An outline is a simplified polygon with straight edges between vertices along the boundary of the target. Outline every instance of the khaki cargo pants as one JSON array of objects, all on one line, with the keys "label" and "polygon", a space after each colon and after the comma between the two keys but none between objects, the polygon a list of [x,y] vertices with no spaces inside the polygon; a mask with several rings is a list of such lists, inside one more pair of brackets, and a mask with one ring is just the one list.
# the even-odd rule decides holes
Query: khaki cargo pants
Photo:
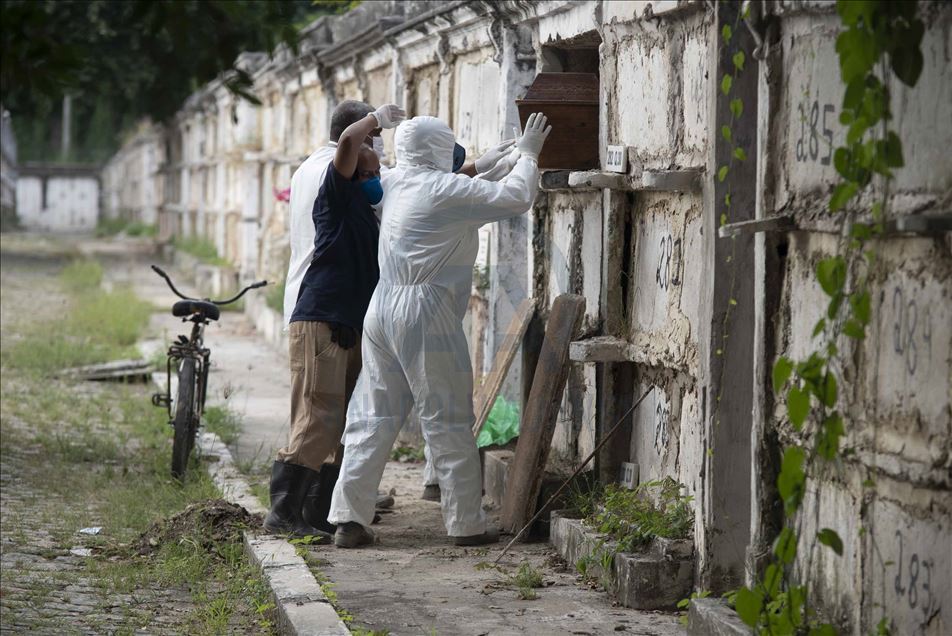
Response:
[{"label": "khaki cargo pants", "polygon": [[331,332],[328,323],[312,321],[295,321],[289,325],[289,351],[291,378],[291,407],[289,444],[277,452],[277,460],[307,467],[316,471],[325,463],[340,463],[343,453],[340,444],[345,425],[346,409],[361,368],[361,344],[359,336],[355,346],[346,351],[331,341]]}]

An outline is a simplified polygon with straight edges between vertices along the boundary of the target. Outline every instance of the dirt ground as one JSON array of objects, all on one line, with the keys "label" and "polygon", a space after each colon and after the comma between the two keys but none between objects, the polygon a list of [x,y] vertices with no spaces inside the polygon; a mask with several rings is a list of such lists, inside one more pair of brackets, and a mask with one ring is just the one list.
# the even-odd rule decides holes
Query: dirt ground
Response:
[{"label": "dirt ground", "polygon": [[[643,612],[615,606],[605,592],[590,588],[572,571],[566,571],[556,552],[546,543],[517,544],[500,562],[501,569],[512,574],[524,560],[543,574],[543,587],[536,590],[537,600],[520,600],[516,589],[499,570],[489,567],[510,537],[490,548],[463,548],[454,546],[445,533],[438,503],[421,500],[422,464],[388,463],[380,488],[395,491],[395,508],[375,527],[379,542],[375,546],[351,551],[319,546],[311,549],[322,562],[319,569],[332,581],[340,607],[356,617],[355,625],[396,635],[427,634],[495,635],[512,634],[597,634],[620,633],[652,635],[684,634],[676,614]],[[496,519],[496,510],[487,510],[490,519]]]}]

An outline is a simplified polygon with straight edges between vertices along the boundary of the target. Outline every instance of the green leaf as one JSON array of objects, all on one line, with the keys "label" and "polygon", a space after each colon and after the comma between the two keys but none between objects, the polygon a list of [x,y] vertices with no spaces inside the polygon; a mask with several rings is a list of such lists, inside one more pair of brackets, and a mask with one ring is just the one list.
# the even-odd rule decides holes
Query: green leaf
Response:
[{"label": "green leaf", "polygon": [[735,53],[732,59],[734,66],[737,70],[742,71],[744,67],[745,61],[745,55],[744,51],[740,50]]},{"label": "green leaf", "polygon": [[782,356],[778,358],[773,367],[772,375],[773,381],[773,387],[775,394],[779,394],[781,390],[785,385],[791,375],[793,368],[793,363],[789,358]]},{"label": "green leaf", "polygon": [[824,405],[831,408],[835,406],[838,392],[837,383],[835,376],[832,372],[828,371],[825,376],[823,384],[821,386],[821,393],[818,397]]},{"label": "green leaf", "polygon": [[746,161],[747,156],[743,148],[738,147],[735,148],[733,153],[734,157],[741,161]]},{"label": "green leaf", "polygon": [[771,563],[766,569],[763,578],[763,585],[767,599],[776,598],[780,591],[780,587],[783,577],[781,568],[775,563]]},{"label": "green leaf", "polygon": [[863,340],[865,337],[865,328],[860,322],[853,318],[849,318],[843,325],[843,333],[847,336],[856,340]]},{"label": "green leaf", "polygon": [[724,200],[725,206],[730,207],[731,205],[731,193],[726,193],[725,196]]},{"label": "green leaf", "polygon": [[722,28],[722,32],[721,33],[722,37],[725,41],[725,42],[729,43],[732,37],[732,29],[729,24],[725,24]]},{"label": "green leaf", "polygon": [[773,553],[782,564],[787,564],[792,563],[796,556],[797,550],[797,539],[793,530],[789,527],[784,527],[779,534],[774,542],[773,549]]},{"label": "green leaf", "polygon": [[720,226],[723,226],[727,224],[728,218],[726,214],[723,212],[720,216]]},{"label": "green leaf", "polygon": [[807,360],[798,364],[796,369],[798,376],[805,380],[812,382],[817,382],[822,377],[825,361],[819,353],[813,352]]},{"label": "green leaf", "polygon": [[839,556],[842,556],[843,550],[843,542],[837,533],[833,530],[829,528],[824,528],[816,534],[820,543],[829,547]]},{"label": "green leaf", "polygon": [[826,324],[826,320],[824,318],[820,318],[816,323],[812,333],[812,337],[814,338],[821,333],[825,328]]},{"label": "green leaf", "polygon": [[869,323],[871,311],[871,303],[869,291],[865,290],[861,292],[855,292],[849,296],[849,300],[853,315],[859,323],[865,326]]},{"label": "green leaf", "polygon": [[788,416],[792,424],[796,430],[800,430],[809,412],[810,406],[810,398],[808,392],[796,386],[792,386],[788,389],[787,396],[787,404]]},{"label": "green leaf", "polygon": [[872,235],[872,227],[868,224],[856,222],[850,228],[850,236],[863,241],[868,240]]},{"label": "green leaf", "polygon": [[827,623],[811,627],[808,636],[837,636],[838,633],[833,625]]},{"label": "green leaf", "polygon": [[857,194],[859,187],[855,182],[843,182],[836,186],[829,202],[829,208],[830,212],[836,212],[843,208],[850,199]]},{"label": "green leaf", "polygon": [[846,111],[858,111],[861,105],[866,86],[865,77],[858,77],[847,84],[843,99],[842,108]]},{"label": "green leaf", "polygon": [[920,48],[920,44],[924,33],[924,25],[921,20],[917,19],[911,21],[907,27],[898,27],[895,34],[895,41],[899,43],[890,53],[890,66],[898,78],[906,85],[912,87],[918,82],[923,66],[923,56]]},{"label": "green leaf", "polygon": [[719,182],[723,182],[726,178],[728,174],[729,169],[726,165],[719,168],[717,176]]},{"label": "green leaf", "polygon": [[834,150],[833,163],[837,173],[845,179],[849,180],[852,173],[852,153],[846,148],[841,147]]},{"label": "green leaf", "polygon": [[897,134],[890,130],[884,144],[884,152],[886,165],[890,167],[900,167],[904,166],[904,162],[902,150],[902,144]]},{"label": "green leaf", "polygon": [[792,446],[786,449],[783,456],[780,472],[777,479],[778,493],[784,501],[787,514],[791,514],[797,510],[802,499],[805,476],[803,469],[803,464],[805,456],[804,452],[800,447]]},{"label": "green leaf", "polygon": [[741,99],[737,98],[731,100],[730,105],[730,109],[736,120],[741,117],[743,110],[743,103]]},{"label": "green leaf", "polygon": [[841,77],[844,83],[848,84],[856,78],[864,77],[871,71],[877,60],[876,44],[873,35],[867,31],[854,28],[840,33],[836,41],[836,50],[839,55]]},{"label": "green leaf", "polygon": [[846,266],[844,258],[839,256],[825,258],[819,261],[816,267],[816,271],[817,279],[823,290],[829,297],[841,291],[845,283],[846,275]]},{"label": "green leaf", "polygon": [[841,416],[836,411],[823,420],[819,432],[819,438],[817,444],[817,451],[819,455],[828,461],[832,461],[837,455],[839,448],[839,441],[845,432]]},{"label": "green leaf", "polygon": [[834,320],[838,313],[844,297],[843,293],[836,293],[831,299],[827,309],[827,320]]},{"label": "green leaf", "polygon": [[731,298],[729,299],[729,303],[731,306],[735,306],[738,304],[736,300],[737,299]]},{"label": "green leaf", "polygon": [[723,94],[726,95],[730,92],[732,85],[732,76],[726,73],[722,78],[720,87]]},{"label": "green leaf", "polygon": [[731,142],[732,138],[732,133],[731,128],[727,125],[722,125],[721,132],[722,136],[726,142]]},{"label": "green leaf", "polygon": [[761,611],[763,603],[762,595],[758,592],[752,591],[746,587],[742,587],[737,592],[735,599],[735,609],[741,619],[746,624],[751,627],[756,627],[759,621]]}]

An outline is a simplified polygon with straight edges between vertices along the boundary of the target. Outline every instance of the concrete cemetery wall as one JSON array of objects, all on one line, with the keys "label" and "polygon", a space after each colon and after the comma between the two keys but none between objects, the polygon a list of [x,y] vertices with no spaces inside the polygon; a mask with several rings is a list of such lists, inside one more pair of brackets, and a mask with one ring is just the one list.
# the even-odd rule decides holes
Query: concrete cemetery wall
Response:
[{"label": "concrete cemetery wall", "polygon": [[95,228],[99,217],[100,179],[95,169],[78,166],[32,163],[24,163],[19,166],[16,184],[16,212],[19,223],[27,229],[60,232],[85,232]]},{"label": "concrete cemetery wall", "polygon": [[[640,482],[672,476],[695,498],[696,585],[717,591],[737,586],[761,565],[775,533],[774,464],[783,445],[797,442],[770,390],[770,367],[778,355],[801,356],[810,350],[813,325],[826,304],[812,272],[817,260],[837,249],[834,221],[823,211],[834,178],[831,150],[844,135],[837,118],[842,92],[834,43],[840,25],[830,2],[754,3],[770,29],[754,34],[741,22],[739,3],[547,0],[536,2],[366,2],[344,16],[319,19],[305,30],[299,52],[244,53],[239,62],[253,75],[260,108],[235,98],[217,81],[192,94],[174,120],[161,128],[145,126],[103,170],[105,208],[110,215],[135,215],[158,224],[161,236],[204,236],[246,278],[284,279],[288,258],[288,189],[293,169],[327,139],[330,113],[342,99],[403,103],[411,115],[430,114],[444,118],[472,158],[511,134],[519,119],[515,105],[538,72],[593,72],[599,75],[598,171],[544,173],[537,202],[527,215],[481,228],[479,276],[466,324],[478,376],[487,371],[518,303],[534,296],[539,311],[526,339],[539,343],[551,303],[562,292],[586,298],[585,319],[558,417],[548,469],[564,473],[573,470],[639,395],[653,390],[592,466],[603,481],[617,480],[622,461],[637,464]],[[952,335],[952,242],[945,236],[892,235],[879,241],[873,275],[873,322],[866,340],[853,353],[854,381],[839,407],[850,421],[848,443],[855,451],[819,491],[811,486],[805,510],[816,500],[819,527],[835,527],[846,544],[843,558],[814,557],[812,580],[829,612],[864,632],[878,620],[877,604],[886,604],[901,633],[939,633],[950,625],[950,410]],[[952,103],[950,9],[927,3],[923,77],[912,91],[893,84],[893,107],[907,162],[892,185],[893,215],[949,211]],[[745,115],[733,127],[750,160],[731,169],[732,222],[789,214],[797,230],[717,239],[726,185],[713,178],[730,149],[719,132],[732,116],[717,86],[731,63],[718,36],[727,24],[748,52],[747,71],[735,79],[734,92],[744,98]],[[535,363],[527,346],[503,385],[502,396],[518,402],[525,397]],[[627,165],[621,173],[608,171],[607,145],[622,146]],[[392,132],[384,133],[386,155],[393,160]],[[755,59],[757,41],[768,41]]]},{"label": "concrete cemetery wall", "polygon": [[[867,631],[885,615],[893,620],[896,633],[939,634],[952,630],[952,411],[952,241],[948,235],[887,234],[870,245],[877,257],[871,268],[871,320],[865,340],[858,344],[844,336],[838,343],[849,363],[844,371],[853,382],[840,389],[838,408],[847,424],[843,445],[852,451],[841,464],[808,486],[800,552],[803,564],[815,532],[824,527],[834,528],[845,543],[843,559],[823,548],[813,553],[811,579],[825,601],[824,609],[858,631]],[[791,7],[777,13],[779,31],[769,68],[780,76],[770,89],[779,107],[770,114],[764,133],[771,139],[762,159],[777,179],[765,193],[765,214],[790,214],[800,228],[778,244],[785,253],[778,262],[776,297],[773,351],[802,360],[820,344],[811,334],[828,303],[813,274],[818,259],[837,253],[840,240],[821,213],[836,175],[832,160],[832,148],[843,143],[845,131],[837,119],[843,92],[834,47],[840,21],[830,7]],[[925,3],[924,69],[914,90],[891,79],[893,126],[902,139],[905,167],[898,169],[889,195],[892,219],[912,214],[948,213],[952,174],[948,159],[952,130],[941,121],[952,121],[952,11],[945,5]],[[780,404],[770,407],[769,420],[786,443],[798,443],[799,437],[787,424]],[[860,215],[871,202],[858,205]]]}]

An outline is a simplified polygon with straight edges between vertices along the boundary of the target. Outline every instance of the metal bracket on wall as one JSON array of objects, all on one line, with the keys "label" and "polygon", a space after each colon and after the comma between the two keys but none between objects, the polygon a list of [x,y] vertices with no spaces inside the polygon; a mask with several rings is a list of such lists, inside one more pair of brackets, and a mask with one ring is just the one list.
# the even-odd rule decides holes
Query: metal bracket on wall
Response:
[{"label": "metal bracket on wall", "polygon": [[[938,215],[922,215],[903,215],[885,222],[883,229],[882,237],[906,234],[929,236],[952,232],[952,214]],[[797,223],[791,214],[727,224],[718,228],[718,238],[727,238],[762,232],[788,232],[797,230],[814,231],[824,231],[816,228],[802,226]]]},{"label": "metal bracket on wall", "polygon": [[889,220],[884,225],[884,234],[909,234],[932,235],[952,232],[952,213],[942,215],[908,215]]},{"label": "metal bracket on wall", "polygon": [[701,177],[703,170],[698,167],[678,170],[645,170],[636,176],[598,170],[588,171],[573,171],[563,170],[543,172],[541,178],[541,188],[546,191],[561,190],[581,191],[607,189],[621,191],[690,192],[698,192],[701,187]]},{"label": "metal bracket on wall", "polygon": [[789,231],[796,230],[797,226],[791,215],[784,215],[782,216],[738,222],[723,225],[718,228],[718,238],[725,238],[734,237],[736,236],[761,232]]}]

